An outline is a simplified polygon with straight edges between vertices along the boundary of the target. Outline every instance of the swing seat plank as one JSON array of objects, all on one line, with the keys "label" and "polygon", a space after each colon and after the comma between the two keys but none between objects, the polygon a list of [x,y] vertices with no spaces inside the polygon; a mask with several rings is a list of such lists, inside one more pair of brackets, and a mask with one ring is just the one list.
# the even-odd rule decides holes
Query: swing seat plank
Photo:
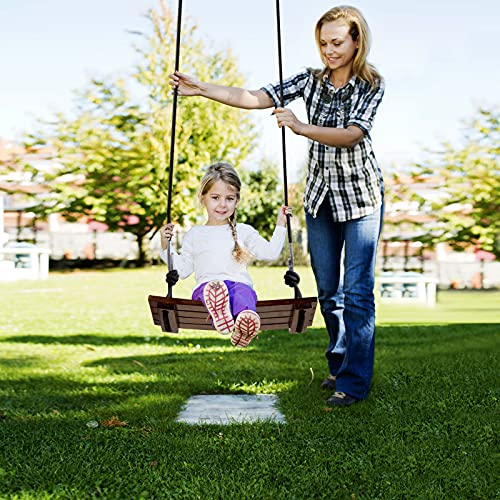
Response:
[{"label": "swing seat plank", "polygon": [[[209,314],[202,302],[193,300],[150,295],[148,299],[154,324],[160,326],[163,332],[177,333],[179,329],[202,330],[214,330]],[[305,297],[307,298],[268,300],[257,301],[257,312],[261,319],[261,330],[287,330],[291,333],[304,333],[313,321],[317,303],[317,297]]]}]

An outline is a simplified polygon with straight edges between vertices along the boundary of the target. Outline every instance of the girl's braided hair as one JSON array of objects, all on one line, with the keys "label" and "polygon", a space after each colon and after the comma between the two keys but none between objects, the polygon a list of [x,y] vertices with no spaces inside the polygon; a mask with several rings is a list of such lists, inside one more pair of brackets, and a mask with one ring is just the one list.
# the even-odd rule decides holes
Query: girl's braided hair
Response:
[{"label": "girl's braided hair", "polygon": [[[210,190],[215,182],[222,181],[234,188],[238,201],[240,200],[241,181],[235,169],[230,163],[218,162],[209,166],[201,182],[198,192],[198,198],[202,204],[202,197]],[[236,209],[228,220],[235,244],[232,253],[233,258],[239,263],[246,264],[253,258],[250,252],[239,245],[237,237],[236,224]]]}]

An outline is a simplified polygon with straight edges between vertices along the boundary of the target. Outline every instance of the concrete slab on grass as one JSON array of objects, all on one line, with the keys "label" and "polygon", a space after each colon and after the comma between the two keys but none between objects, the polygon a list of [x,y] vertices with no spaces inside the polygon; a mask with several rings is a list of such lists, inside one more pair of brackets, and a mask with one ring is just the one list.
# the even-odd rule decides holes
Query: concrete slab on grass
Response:
[{"label": "concrete slab on grass", "polygon": [[179,414],[177,421],[192,424],[223,424],[244,423],[260,421],[285,422],[285,417],[276,407],[278,399],[275,395],[266,394],[264,395],[200,395],[192,396],[188,401],[185,408]]}]

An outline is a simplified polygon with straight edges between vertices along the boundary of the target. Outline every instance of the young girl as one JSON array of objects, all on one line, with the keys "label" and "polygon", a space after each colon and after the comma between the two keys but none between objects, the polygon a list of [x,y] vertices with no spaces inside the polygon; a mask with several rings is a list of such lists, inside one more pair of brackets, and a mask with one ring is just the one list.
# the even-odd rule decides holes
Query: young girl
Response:
[{"label": "young girl", "polygon": [[[196,283],[192,296],[193,300],[202,301],[210,314],[216,330],[223,334],[231,334],[231,343],[238,347],[246,347],[258,333],[260,328],[260,319],[256,311],[257,297],[246,266],[253,257],[262,260],[274,260],[278,258],[282,250],[286,234],[286,214],[292,211],[283,205],[278,212],[276,228],[270,241],[266,241],[254,228],[249,225],[236,222],[236,211],[240,198],[241,181],[235,169],[228,163],[217,163],[210,166],[202,180],[199,190],[199,198],[207,213],[207,223],[202,226],[194,226],[184,236],[180,253],[171,250],[173,269],[167,274],[167,279],[174,283],[178,277],[185,279],[194,272]],[[174,224],[170,223],[161,228],[162,259],[168,263],[167,247],[173,233]]]},{"label": "young girl", "polygon": [[[375,317],[374,287],[375,259],[383,212],[383,180],[372,146],[370,133],[377,110],[384,93],[383,78],[367,60],[370,44],[368,24],[359,9],[348,6],[337,6],[322,14],[315,27],[315,38],[323,64],[319,70],[306,69],[284,80],[282,92],[285,106],[295,99],[303,98],[307,111],[308,123],[301,122],[291,110],[280,106],[280,83],[269,84],[256,91],[207,83],[180,73],[172,75],[172,86],[177,87],[179,96],[199,95],[228,105],[246,109],[276,108],[274,112],[279,127],[286,127],[309,140],[308,170],[304,198],[311,264],[315,275],[321,309],[329,335],[329,344],[326,351],[329,373],[321,387],[336,391],[326,402],[334,406],[347,406],[368,397],[374,362]],[[340,262],[344,251],[344,267]]]}]

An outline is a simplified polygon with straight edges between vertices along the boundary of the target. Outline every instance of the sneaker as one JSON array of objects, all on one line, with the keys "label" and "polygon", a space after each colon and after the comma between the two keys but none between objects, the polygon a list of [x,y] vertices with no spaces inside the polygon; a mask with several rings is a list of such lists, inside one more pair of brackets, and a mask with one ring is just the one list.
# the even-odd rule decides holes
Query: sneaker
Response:
[{"label": "sneaker", "polygon": [[358,399],[343,392],[335,392],[328,400],[327,398],[326,404],[330,406],[349,406],[359,401]]},{"label": "sneaker", "polygon": [[256,312],[249,310],[244,310],[238,315],[236,319],[234,331],[231,337],[231,344],[237,347],[247,347],[253,338],[256,337],[260,329],[260,317]]},{"label": "sneaker", "polygon": [[211,316],[215,329],[222,334],[228,334],[233,332],[234,328],[234,320],[230,308],[229,293],[226,284],[222,281],[215,280],[208,283],[205,287],[203,293],[206,307]]},{"label": "sneaker", "polygon": [[335,391],[336,389],[336,377],[332,375],[328,375],[328,377],[321,383],[320,388],[326,390],[330,390]]}]

